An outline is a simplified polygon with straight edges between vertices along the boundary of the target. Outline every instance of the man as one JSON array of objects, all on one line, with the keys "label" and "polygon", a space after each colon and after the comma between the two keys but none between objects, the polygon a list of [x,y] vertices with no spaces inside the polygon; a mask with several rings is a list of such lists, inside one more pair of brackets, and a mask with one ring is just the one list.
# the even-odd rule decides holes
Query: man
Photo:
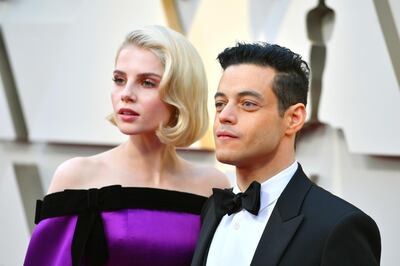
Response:
[{"label": "man", "polygon": [[299,55],[286,48],[265,43],[247,44],[238,44],[234,47],[226,49],[217,57],[224,71],[215,98],[216,112],[214,126],[217,158],[220,162],[235,165],[236,169],[236,183],[233,190],[214,189],[214,193],[203,208],[201,233],[192,262],[192,266],[203,265],[211,266],[230,265],[285,265],[289,266],[306,265],[379,265],[381,248],[379,231],[374,221],[359,209],[312,183],[306,176],[295,158],[295,137],[304,124],[306,117],[306,107],[309,79],[309,68]]}]

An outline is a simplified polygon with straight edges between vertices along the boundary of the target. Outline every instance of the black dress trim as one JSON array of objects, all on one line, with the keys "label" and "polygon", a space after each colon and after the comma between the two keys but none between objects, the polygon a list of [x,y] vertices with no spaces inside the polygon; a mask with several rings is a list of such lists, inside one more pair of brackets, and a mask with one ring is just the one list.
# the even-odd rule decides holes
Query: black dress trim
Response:
[{"label": "black dress trim", "polygon": [[120,185],[113,185],[100,188],[84,189],[67,189],[63,191],[46,195],[43,200],[37,200],[35,222],[37,224],[42,220],[47,218],[71,215],[75,215],[92,210],[103,211],[109,211],[125,209],[143,209],[160,210],[180,212],[185,212],[195,214],[200,214],[202,207],[206,200],[206,197],[190,193],[163,189],[139,187],[123,187]]},{"label": "black dress trim", "polygon": [[78,215],[77,221],[72,242],[71,253],[73,266],[77,266],[84,262],[90,265],[104,265],[108,258],[108,250],[106,237],[104,233],[103,222],[101,216],[101,211],[109,211],[125,209],[140,209],[161,210],[196,214],[200,214],[203,205],[207,198],[199,195],[183,192],[153,188],[131,187],[123,187],[120,185],[114,185],[97,189],[95,188],[86,190],[70,189],[46,195],[42,201],[38,199],[36,207],[35,224],[39,223],[42,219],[71,215]]}]

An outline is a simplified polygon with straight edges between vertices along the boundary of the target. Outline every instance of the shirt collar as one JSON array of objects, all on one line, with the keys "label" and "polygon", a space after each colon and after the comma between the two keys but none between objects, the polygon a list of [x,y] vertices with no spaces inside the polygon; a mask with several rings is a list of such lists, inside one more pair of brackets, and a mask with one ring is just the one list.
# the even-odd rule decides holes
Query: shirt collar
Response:
[{"label": "shirt collar", "polygon": [[[298,162],[295,160],[291,165],[272,177],[265,181],[261,184],[260,199],[260,211],[267,207],[276,201],[279,197],[297,170],[298,166]],[[233,192],[236,194],[241,192],[236,182],[233,188]]]}]

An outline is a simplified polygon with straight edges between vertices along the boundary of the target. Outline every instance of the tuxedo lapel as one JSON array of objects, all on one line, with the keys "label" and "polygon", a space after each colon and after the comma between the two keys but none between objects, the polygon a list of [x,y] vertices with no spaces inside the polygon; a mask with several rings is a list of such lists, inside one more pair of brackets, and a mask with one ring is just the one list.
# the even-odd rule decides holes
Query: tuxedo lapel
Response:
[{"label": "tuxedo lapel", "polygon": [[303,201],[305,197],[312,185],[311,181],[305,175],[300,165],[298,165],[298,169],[289,183],[280,196],[262,235],[256,250],[251,264],[252,266],[263,265],[277,265],[283,253],[296,231],[303,221],[303,216],[300,211]]},{"label": "tuxedo lapel", "polygon": [[215,213],[215,209],[213,197],[208,200],[208,206],[204,214],[204,218],[201,229],[200,234],[192,261],[191,266],[197,266],[206,265],[207,258],[209,249],[215,232],[219,224],[221,219],[217,218]]},{"label": "tuxedo lapel", "polygon": [[303,219],[303,215],[297,216],[287,221],[282,221],[282,220],[278,212],[275,212],[270,218],[269,222],[265,229],[258,245],[254,256],[251,264],[252,266],[261,265],[277,265],[280,258],[283,252],[293,236]]}]

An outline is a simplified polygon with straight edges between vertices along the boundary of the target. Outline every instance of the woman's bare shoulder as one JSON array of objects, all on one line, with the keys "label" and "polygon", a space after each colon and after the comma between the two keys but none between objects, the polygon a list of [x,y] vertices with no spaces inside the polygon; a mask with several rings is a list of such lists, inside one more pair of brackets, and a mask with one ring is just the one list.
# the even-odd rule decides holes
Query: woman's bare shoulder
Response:
[{"label": "woman's bare shoulder", "polygon": [[102,166],[103,162],[104,153],[88,157],[76,157],[68,160],[60,164],[55,171],[50,185],[47,194],[65,190],[63,189],[74,189],[85,188],[89,182],[88,178],[95,176],[96,174]]},{"label": "woman's bare shoulder", "polygon": [[231,185],[226,175],[219,170],[213,167],[209,166],[200,166],[198,170],[199,174],[200,182],[204,182],[206,186],[207,185],[213,188],[226,188],[231,186]]},{"label": "woman's bare shoulder", "polygon": [[206,166],[192,165],[192,176],[191,174],[192,179],[195,184],[196,188],[196,193],[207,197],[212,194],[212,188],[227,188],[232,187],[226,175],[214,167],[210,166]]}]

